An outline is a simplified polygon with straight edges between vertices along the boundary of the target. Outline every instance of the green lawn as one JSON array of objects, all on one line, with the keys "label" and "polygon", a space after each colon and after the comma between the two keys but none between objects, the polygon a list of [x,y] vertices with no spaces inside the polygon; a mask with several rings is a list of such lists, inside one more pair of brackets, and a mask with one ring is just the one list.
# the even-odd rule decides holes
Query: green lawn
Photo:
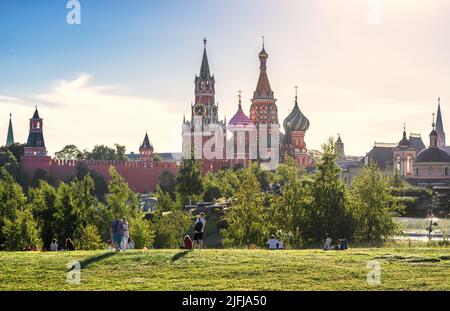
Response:
[{"label": "green lawn", "polygon": [[[0,290],[192,290],[371,290],[375,289],[394,290],[450,290],[450,248],[373,248],[371,249],[352,249],[345,251],[297,250],[278,251],[258,250],[240,250],[222,249],[185,252],[181,250],[160,250],[132,251],[116,254],[105,251],[88,251],[45,253],[18,253],[0,252]],[[66,281],[66,265],[69,260],[79,260],[82,266],[81,275],[81,285],[68,285]],[[376,259],[381,263],[381,286],[372,286],[367,284],[366,277],[368,272],[367,261]]]}]

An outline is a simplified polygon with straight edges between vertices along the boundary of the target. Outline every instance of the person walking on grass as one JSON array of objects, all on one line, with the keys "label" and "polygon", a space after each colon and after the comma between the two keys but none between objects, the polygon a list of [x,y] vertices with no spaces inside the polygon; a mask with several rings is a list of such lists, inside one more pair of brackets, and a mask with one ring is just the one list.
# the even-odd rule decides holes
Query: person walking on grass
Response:
[{"label": "person walking on grass", "polygon": [[115,214],[115,218],[111,224],[110,229],[111,240],[113,241],[113,245],[116,252],[120,250],[120,246],[122,239],[122,223],[119,217],[119,214]]},{"label": "person walking on grass", "polygon": [[194,250],[197,243],[200,251],[203,247],[203,236],[205,224],[206,224],[205,215],[202,211],[196,220],[194,228],[194,234],[192,248]]},{"label": "person walking on grass", "polygon": [[128,242],[130,234],[129,225],[129,224],[125,217],[124,217],[122,221],[122,226],[121,230],[122,234],[122,250],[125,251],[128,247]]}]

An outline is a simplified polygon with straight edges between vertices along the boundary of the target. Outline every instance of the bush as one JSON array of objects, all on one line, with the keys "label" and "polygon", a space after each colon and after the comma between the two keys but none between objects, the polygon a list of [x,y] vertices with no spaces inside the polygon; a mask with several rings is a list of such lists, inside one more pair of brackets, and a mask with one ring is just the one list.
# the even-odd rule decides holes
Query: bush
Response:
[{"label": "bush", "polygon": [[24,210],[16,210],[15,215],[12,220],[6,218],[2,230],[2,232],[5,239],[4,248],[5,250],[14,251],[19,251],[28,250],[40,246],[41,242],[39,238],[39,232],[37,228],[37,224],[29,208],[25,208]]},{"label": "bush", "polygon": [[89,224],[85,227],[80,229],[76,234],[76,237],[74,242],[75,244],[75,248],[77,249],[88,250],[94,250],[102,248],[102,244],[101,240],[100,235],[97,229],[94,225]]},{"label": "bush", "polygon": [[131,238],[135,243],[135,248],[140,249],[145,247],[149,247],[154,242],[155,236],[152,226],[151,221],[139,217],[131,221],[130,228]]},{"label": "bush", "polygon": [[180,211],[176,211],[166,215],[161,215],[157,220],[155,224],[155,231],[156,235],[155,240],[155,247],[160,248],[179,248],[183,237],[189,228],[192,222],[189,216],[184,212]]}]

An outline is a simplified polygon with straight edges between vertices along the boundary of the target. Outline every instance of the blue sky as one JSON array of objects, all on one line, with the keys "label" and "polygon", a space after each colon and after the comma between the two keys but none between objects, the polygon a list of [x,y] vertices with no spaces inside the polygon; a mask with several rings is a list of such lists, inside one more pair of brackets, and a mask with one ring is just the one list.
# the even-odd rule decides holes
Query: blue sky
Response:
[{"label": "blue sky", "polygon": [[445,0],[380,0],[381,22],[375,26],[367,22],[369,0],[249,0],[245,1],[229,0],[154,1],[142,0],[81,0],[82,25],[67,25],[66,20],[66,0],[2,0],[0,6],[0,142],[6,139],[8,115],[12,111],[16,140],[24,142],[27,135],[27,122],[36,103],[45,121],[45,135],[48,149],[52,152],[59,150],[66,144],[73,143],[84,149],[99,143],[111,144],[115,142],[125,144],[129,151],[136,151],[147,129],[157,151],[179,151],[181,147],[181,123],[183,112],[188,113],[193,94],[193,77],[199,71],[203,36],[208,37],[208,52],[211,68],[216,77],[216,91],[221,113],[229,119],[236,110],[236,90],[243,89],[244,109],[247,113],[258,76],[258,53],[261,47],[261,36],[265,34],[270,82],[278,100],[280,123],[292,106],[295,84],[300,86],[300,108],[312,123],[306,137],[307,147],[317,149],[331,135],[341,133],[348,153],[362,155],[369,150],[374,141],[398,142],[405,121],[409,132],[421,132],[427,145],[432,113],[436,108],[437,96],[441,97],[444,120],[450,119],[450,70],[450,3]]}]

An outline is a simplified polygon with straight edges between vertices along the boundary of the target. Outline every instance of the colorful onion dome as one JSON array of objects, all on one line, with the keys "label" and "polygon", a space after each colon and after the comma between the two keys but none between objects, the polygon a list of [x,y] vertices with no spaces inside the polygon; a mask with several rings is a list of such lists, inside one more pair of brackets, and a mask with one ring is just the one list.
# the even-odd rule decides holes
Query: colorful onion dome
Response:
[{"label": "colorful onion dome", "polygon": [[286,132],[289,128],[290,131],[305,131],[309,129],[310,123],[309,121],[303,114],[300,110],[298,106],[297,96],[296,95],[295,103],[294,107],[290,114],[287,116],[283,123],[283,126]]}]

